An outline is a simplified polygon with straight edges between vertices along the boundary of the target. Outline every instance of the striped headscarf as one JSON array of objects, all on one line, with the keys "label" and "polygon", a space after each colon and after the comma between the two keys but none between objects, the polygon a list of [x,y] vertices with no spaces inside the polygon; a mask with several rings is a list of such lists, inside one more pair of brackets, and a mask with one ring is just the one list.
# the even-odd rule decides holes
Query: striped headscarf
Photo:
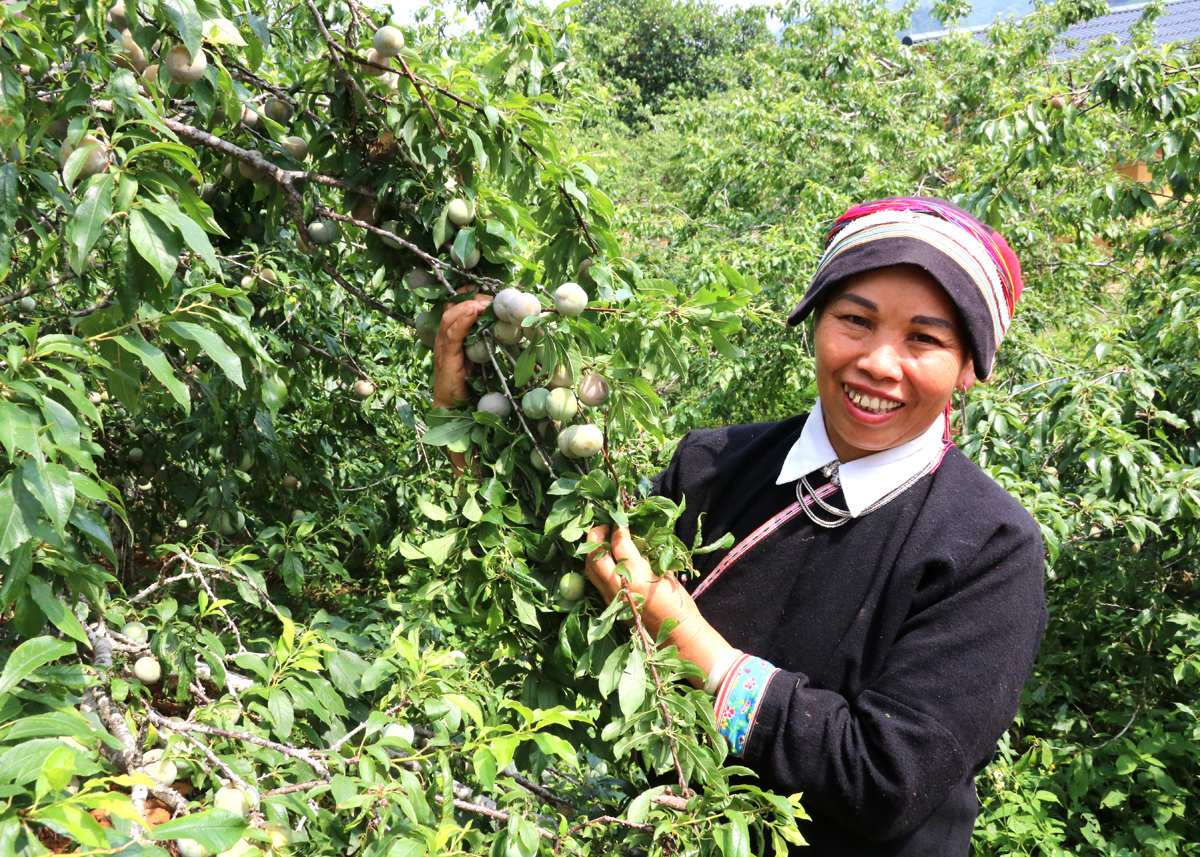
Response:
[{"label": "striped headscarf", "polygon": [[943,287],[961,313],[967,326],[977,378],[985,379],[991,374],[997,349],[1007,332],[1023,286],[1019,261],[1000,234],[953,204],[940,199],[900,197],[880,200],[851,207],[837,219],[827,237],[824,252],[804,298],[788,318],[789,325],[800,323],[845,278],[871,270],[898,264],[914,264],[925,270]]}]

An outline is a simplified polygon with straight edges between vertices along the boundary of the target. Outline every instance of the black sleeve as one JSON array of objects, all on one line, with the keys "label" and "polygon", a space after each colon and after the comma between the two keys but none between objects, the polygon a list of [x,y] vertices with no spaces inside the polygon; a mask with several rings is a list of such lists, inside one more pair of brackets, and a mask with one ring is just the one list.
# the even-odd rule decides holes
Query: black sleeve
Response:
[{"label": "black sleeve", "polygon": [[837,693],[810,687],[806,674],[778,671],[765,688],[744,751],[744,762],[759,773],[766,785],[784,793],[804,792],[804,806],[873,841],[887,841],[915,828],[942,804],[952,788],[974,775],[990,758],[997,742],[1016,714],[1023,685],[1031,670],[1047,619],[1043,588],[1044,561],[1040,537],[1031,518],[1026,526],[1001,525],[966,569],[931,570],[889,651],[882,673],[851,701]]}]

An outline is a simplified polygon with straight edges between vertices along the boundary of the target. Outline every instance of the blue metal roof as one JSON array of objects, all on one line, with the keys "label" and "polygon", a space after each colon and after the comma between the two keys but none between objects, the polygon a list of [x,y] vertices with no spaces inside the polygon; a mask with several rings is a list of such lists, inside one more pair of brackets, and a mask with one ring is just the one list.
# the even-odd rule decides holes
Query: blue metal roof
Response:
[{"label": "blue metal roof", "polygon": [[[1067,59],[1081,54],[1087,45],[1106,36],[1114,36],[1116,45],[1130,45],[1130,28],[1138,22],[1149,2],[1119,7],[1106,15],[1073,25],[1064,32],[1053,53],[1053,59]],[[1164,5],[1164,10],[1154,23],[1154,31],[1151,41],[1156,46],[1180,42],[1191,42],[1200,38],[1200,0],[1169,0]],[[905,43],[909,44],[938,39],[953,32],[964,32],[980,35],[989,29],[990,25],[976,27],[951,29],[905,36]]]}]

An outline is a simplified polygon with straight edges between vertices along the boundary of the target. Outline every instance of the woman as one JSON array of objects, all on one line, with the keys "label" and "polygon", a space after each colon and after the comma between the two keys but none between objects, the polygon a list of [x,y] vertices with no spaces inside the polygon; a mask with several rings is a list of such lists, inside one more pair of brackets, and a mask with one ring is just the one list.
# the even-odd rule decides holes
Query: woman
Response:
[{"label": "woman", "polygon": [[589,538],[601,545],[589,557],[587,574],[608,602],[621,588],[615,563],[624,563],[632,590],[644,597],[643,619],[654,636],[667,617],[678,622],[668,641],[707,675],[718,723],[735,756],[759,775],[761,784],[786,794],[800,791],[812,822],[801,825],[812,855],[896,855],[930,857],[966,856],[978,807],[973,782],[1015,714],[1045,626],[1042,543],[1031,515],[947,441],[951,393],[988,377],[1022,285],[1018,262],[1001,236],[945,201],[900,198],[854,207],[836,221],[809,290],[788,320],[793,326],[813,314],[818,402],[812,413],[781,422],[690,432],[656,482],[656,491],[687,506],[676,528],[684,543],[710,543],[732,532],[734,548],[697,557],[695,580],[654,577],[625,530],[594,529]]}]

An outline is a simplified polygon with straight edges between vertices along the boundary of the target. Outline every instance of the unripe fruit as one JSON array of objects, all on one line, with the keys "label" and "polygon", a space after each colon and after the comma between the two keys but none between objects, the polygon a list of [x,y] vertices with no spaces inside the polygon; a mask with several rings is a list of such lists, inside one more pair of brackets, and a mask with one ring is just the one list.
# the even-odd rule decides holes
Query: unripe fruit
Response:
[{"label": "unripe fruit", "polygon": [[587,258],[581,260],[577,268],[577,277],[582,280],[587,279],[591,279],[590,270],[595,261],[590,257]]},{"label": "unripe fruit", "polygon": [[262,857],[262,851],[247,838],[242,838],[237,841],[234,846],[227,850],[220,853],[219,857]]},{"label": "unripe fruit", "polygon": [[564,454],[572,458],[588,458],[596,454],[603,446],[603,433],[599,427],[593,424],[585,424],[573,427],[569,441],[569,449]]},{"label": "unripe fruit", "polygon": [[436,276],[429,271],[419,268],[411,271],[407,277],[407,284],[410,289],[415,289],[422,288],[434,285],[438,282]]},{"label": "unripe fruit", "polygon": [[210,203],[217,197],[218,191],[217,186],[211,183],[204,183],[201,187],[199,196],[203,202]]},{"label": "unripe fruit", "polygon": [[108,20],[113,27],[118,30],[125,30],[127,26],[125,5],[123,0],[118,0],[110,9],[108,13]]},{"label": "unripe fruit", "polygon": [[416,325],[417,335],[420,341],[430,349],[434,347],[438,333],[438,322],[436,322],[428,311],[421,311],[414,320]]},{"label": "unripe fruit", "polygon": [[291,517],[293,522],[301,520],[304,518],[306,513],[302,510],[293,510]]},{"label": "unripe fruit", "polygon": [[385,26],[377,30],[373,38],[373,46],[378,53],[385,57],[396,57],[404,47],[405,41],[402,32],[393,26]]},{"label": "unripe fruit", "polygon": [[351,389],[354,396],[361,400],[365,400],[374,394],[376,388],[371,381],[364,379],[360,379],[353,384]]},{"label": "unripe fruit", "polygon": [[393,738],[398,739],[408,744],[412,743],[415,737],[415,732],[412,726],[406,723],[395,722],[385,727],[382,733],[382,738]]},{"label": "unripe fruit", "polygon": [[364,75],[371,77],[380,77],[385,73],[385,69],[375,67],[388,65],[388,58],[376,50],[372,49],[368,53],[366,58],[368,63],[372,63],[375,65],[363,65],[361,68]]},{"label": "unripe fruit", "polygon": [[265,172],[252,164],[245,161],[238,160],[238,170],[241,175],[256,184],[260,185],[269,183],[269,178]]},{"label": "unripe fruit", "polygon": [[450,249],[450,256],[452,261],[461,268],[468,269],[474,268],[480,260],[481,256],[479,249],[474,247],[464,260],[453,247]]},{"label": "unripe fruit", "polygon": [[232,535],[236,532],[236,528],[232,518],[228,512],[222,511],[218,517],[218,531],[221,535],[226,536]]},{"label": "unripe fruit", "polygon": [[149,777],[162,785],[169,785],[175,782],[178,776],[177,765],[172,761],[162,759],[163,751],[159,749],[152,749],[144,754],[143,770]]},{"label": "unripe fruit", "polygon": [[242,106],[241,124],[249,128],[256,128],[259,123],[259,114],[253,109],[246,105]]},{"label": "unripe fruit", "polygon": [[158,682],[162,676],[162,670],[160,665],[156,658],[148,656],[137,659],[133,668],[133,673],[138,680],[146,684],[153,684]]},{"label": "unripe fruit", "polygon": [[578,409],[578,404],[574,393],[567,387],[560,387],[551,391],[547,399],[546,406],[547,415],[552,419],[561,422],[571,419],[576,413]]},{"label": "unripe fruit", "polygon": [[97,392],[92,392],[87,395],[88,401],[94,405],[98,405],[102,403],[103,399],[101,393]]},{"label": "unripe fruit", "polygon": [[366,196],[359,196],[356,200],[350,214],[353,219],[375,225],[375,217],[376,201],[370,197]]},{"label": "unripe fruit", "polygon": [[[400,224],[396,221],[390,220],[385,222],[380,226],[383,231],[398,235],[401,233]],[[395,249],[402,249],[403,245],[395,238],[388,236],[380,236],[385,244]]]},{"label": "unripe fruit", "polygon": [[307,158],[308,150],[308,144],[303,138],[296,136],[287,136],[282,140],[280,145],[294,160],[303,161]]},{"label": "unripe fruit", "polygon": [[1059,95],[1055,95],[1050,100],[1050,106],[1056,110],[1062,110],[1065,106],[1065,100]]},{"label": "unripe fruit", "polygon": [[1169,232],[1163,235],[1163,242],[1166,246],[1170,246],[1175,244],[1178,239],[1174,232]]},{"label": "unripe fruit", "polygon": [[202,50],[193,58],[185,45],[180,44],[173,47],[167,51],[163,61],[166,66],[171,82],[178,84],[191,84],[203,77],[208,65],[207,58]]},{"label": "unripe fruit", "polygon": [[215,808],[222,809],[245,818],[249,814],[252,804],[250,798],[245,792],[238,788],[226,786],[216,792],[213,802]]},{"label": "unripe fruit", "polygon": [[299,486],[300,482],[299,478],[293,474],[288,473],[282,478],[282,487],[286,490],[294,490]]},{"label": "unripe fruit", "polygon": [[563,599],[574,602],[582,598],[585,590],[586,579],[580,574],[576,572],[567,572],[559,579],[558,592]]},{"label": "unripe fruit", "polygon": [[578,284],[569,282],[561,285],[555,292],[553,297],[556,310],[562,315],[568,317],[575,317],[580,315],[586,307],[588,300],[588,295]]},{"label": "unripe fruit", "polygon": [[534,448],[531,452],[530,457],[530,462],[534,469],[542,473],[549,473],[550,469],[543,457],[543,453],[538,449]]},{"label": "unripe fruit", "polygon": [[143,623],[136,621],[131,621],[122,627],[120,633],[127,638],[138,644],[145,644],[148,640],[148,629]]},{"label": "unripe fruit", "polygon": [[263,115],[267,118],[275,122],[282,124],[288,122],[292,117],[294,113],[294,108],[292,104],[282,99],[271,97],[264,103]]},{"label": "unripe fruit", "polygon": [[560,454],[567,458],[575,458],[571,453],[571,442],[577,426],[572,425],[564,428],[559,434],[557,438],[557,445]]},{"label": "unripe fruit", "polygon": [[181,857],[212,857],[213,853],[198,842],[190,839],[177,839],[176,846]]},{"label": "unripe fruit", "polygon": [[608,382],[600,375],[593,373],[589,373],[580,380],[577,389],[578,398],[585,406],[594,407],[604,404],[610,396],[610,388]]},{"label": "unripe fruit", "polygon": [[540,303],[535,295],[527,293],[519,293],[508,300],[508,309],[510,320],[514,323],[520,325],[528,318],[536,318],[540,316],[542,308]]},{"label": "unripe fruit", "polygon": [[465,200],[461,199],[455,199],[450,202],[447,207],[447,217],[455,226],[464,227],[470,224],[474,218],[474,213],[473,206]]},{"label": "unripe fruit", "polygon": [[249,450],[243,452],[237,465],[237,469],[242,472],[247,472],[251,467],[253,463],[253,455]]},{"label": "unripe fruit", "polygon": [[119,63],[141,75],[147,64],[144,52],[140,46],[135,42],[131,33],[127,28],[122,31],[122,42],[124,50],[121,55],[124,61]]},{"label": "unripe fruit", "polygon": [[290,844],[292,840],[292,835],[290,830],[284,825],[278,822],[270,821],[264,824],[264,830],[270,837],[272,849],[277,851],[281,850]]},{"label": "unripe fruit", "polygon": [[515,345],[520,342],[523,332],[520,324],[504,321],[498,321],[493,328],[493,333],[496,339],[502,343],[508,345]]},{"label": "unripe fruit", "polygon": [[522,400],[522,408],[525,415],[535,420],[544,418],[547,414],[547,406],[551,391],[543,388],[537,388],[526,393]]},{"label": "unripe fruit", "polygon": [[156,84],[158,80],[158,74],[160,67],[159,62],[146,66],[141,75],[142,77],[147,83]]},{"label": "unripe fruit", "polygon": [[22,311],[27,313],[32,312],[37,309],[37,303],[34,298],[27,296],[20,299],[19,305]]},{"label": "unripe fruit", "polygon": [[477,410],[493,414],[503,419],[509,416],[512,411],[511,405],[507,398],[502,393],[492,392],[486,394],[481,397],[477,406]]},{"label": "unripe fruit", "polygon": [[320,245],[326,245],[337,241],[340,233],[340,228],[337,222],[329,220],[317,220],[308,225],[309,232],[314,243]]},{"label": "unripe fruit", "polygon": [[110,152],[106,144],[93,134],[87,134],[80,141],[78,147],[71,146],[70,143],[64,143],[60,151],[60,166],[65,166],[68,160],[76,148],[89,149],[77,178],[84,179],[106,170],[110,161]]},{"label": "unripe fruit", "polygon": [[574,377],[568,364],[559,364],[555,369],[548,382],[547,386],[551,388],[570,387],[574,385]]},{"label": "unripe fruit", "polygon": [[144,457],[144,452],[140,447],[135,447],[129,450],[128,456],[131,462],[136,463],[140,463]]},{"label": "unripe fruit", "polygon": [[476,364],[486,364],[489,360],[489,354],[486,342],[482,340],[479,340],[466,346],[464,352],[467,358],[472,362]]},{"label": "unripe fruit", "polygon": [[514,321],[509,312],[509,304],[511,300],[523,294],[517,289],[509,287],[502,290],[497,294],[491,305],[498,320],[509,322]]}]

